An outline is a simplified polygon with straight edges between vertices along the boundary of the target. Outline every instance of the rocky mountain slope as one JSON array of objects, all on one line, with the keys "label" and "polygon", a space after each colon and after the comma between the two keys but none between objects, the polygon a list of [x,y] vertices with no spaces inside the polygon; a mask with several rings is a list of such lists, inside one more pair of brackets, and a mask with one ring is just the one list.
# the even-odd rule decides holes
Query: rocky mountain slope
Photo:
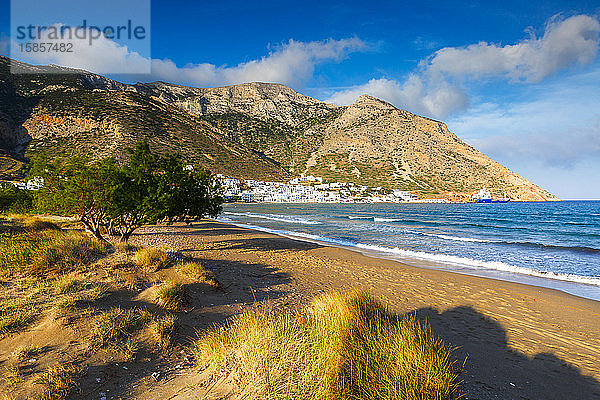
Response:
[{"label": "rocky mountain slope", "polygon": [[310,173],[334,180],[417,191],[428,195],[445,196],[464,196],[485,186],[498,194],[505,192],[517,200],[555,200],[552,195],[469,146],[449,131],[444,123],[415,115],[369,96],[362,96],[352,106],[340,107],[318,101],[279,84],[253,83],[217,88],[192,88],[160,82],[129,85],[83,71],[73,74],[44,74],[46,67],[33,67],[33,75],[10,75],[7,58],[0,58],[0,147],[18,161],[37,153],[63,154],[81,151],[98,157],[110,154],[122,155],[122,149],[143,137],[149,137],[152,145],[162,151],[178,151],[191,161],[198,162],[218,172],[242,178],[284,180],[301,173]]}]

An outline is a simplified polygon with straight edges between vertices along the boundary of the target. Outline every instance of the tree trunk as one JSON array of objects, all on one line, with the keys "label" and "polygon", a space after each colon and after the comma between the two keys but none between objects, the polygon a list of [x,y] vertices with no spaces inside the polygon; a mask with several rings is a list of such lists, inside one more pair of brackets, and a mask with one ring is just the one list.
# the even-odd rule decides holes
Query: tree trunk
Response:
[{"label": "tree trunk", "polygon": [[99,225],[95,224],[91,221],[89,221],[85,218],[80,218],[80,220],[84,225],[87,231],[100,241],[107,242],[107,241],[102,235],[99,228]]}]

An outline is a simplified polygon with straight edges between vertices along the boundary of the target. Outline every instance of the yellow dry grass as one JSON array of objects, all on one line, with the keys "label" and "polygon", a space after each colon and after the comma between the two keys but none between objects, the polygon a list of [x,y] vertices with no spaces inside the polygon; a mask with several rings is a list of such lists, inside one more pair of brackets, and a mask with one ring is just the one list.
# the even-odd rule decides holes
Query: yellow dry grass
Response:
[{"label": "yellow dry grass", "polygon": [[383,304],[364,292],[354,292],[349,294],[332,294],[317,298],[305,314],[277,315],[268,311],[249,311],[236,318],[228,327],[205,334],[197,343],[197,356],[200,362],[212,366],[216,372],[232,372],[241,391],[241,397],[249,399],[366,399],[370,400],[407,399],[458,399],[458,373],[450,356],[450,352],[442,342],[434,337],[429,328],[421,324],[411,317],[403,317],[390,312]]}]

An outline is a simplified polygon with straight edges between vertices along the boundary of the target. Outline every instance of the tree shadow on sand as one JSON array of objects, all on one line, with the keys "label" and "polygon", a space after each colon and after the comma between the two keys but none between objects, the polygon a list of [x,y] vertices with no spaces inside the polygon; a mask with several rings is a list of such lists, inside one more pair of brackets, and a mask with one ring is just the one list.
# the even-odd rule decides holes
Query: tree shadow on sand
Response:
[{"label": "tree shadow on sand", "polygon": [[557,399],[600,399],[600,382],[591,377],[583,375],[578,369],[552,354],[546,353],[539,353],[532,358],[508,346],[506,332],[500,324],[470,307],[460,306],[440,313],[432,308],[419,309],[415,313],[418,319],[429,323],[434,333],[450,346],[455,347],[454,356],[461,362],[466,359],[464,371],[461,376],[463,390],[466,394],[466,399],[542,399],[546,400]]}]

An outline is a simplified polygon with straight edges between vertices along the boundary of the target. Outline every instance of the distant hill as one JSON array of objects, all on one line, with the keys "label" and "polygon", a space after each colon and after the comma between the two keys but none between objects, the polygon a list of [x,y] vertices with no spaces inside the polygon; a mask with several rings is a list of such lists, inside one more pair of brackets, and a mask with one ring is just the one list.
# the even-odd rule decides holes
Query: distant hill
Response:
[{"label": "distant hill", "polygon": [[[281,84],[251,83],[217,88],[193,88],[160,82],[129,85],[83,71],[64,73],[60,67],[29,67],[36,73],[29,75],[10,75],[9,59],[0,56],[0,150],[0,169],[10,164],[13,173],[18,164],[37,152],[58,155],[85,153],[97,157],[113,154],[123,158],[123,148],[147,137],[155,149],[164,152],[179,152],[188,160],[207,166],[215,172],[242,178],[282,181],[301,173],[309,173],[333,180],[416,191],[429,195],[447,196],[451,192],[464,196],[485,186],[498,194],[505,192],[516,200],[556,200],[554,196],[499,164],[463,142],[448,130],[445,124],[398,109],[387,103],[369,96],[362,96],[351,106],[341,107],[325,103],[301,94]],[[53,69],[54,74],[47,74],[48,69]]]}]

